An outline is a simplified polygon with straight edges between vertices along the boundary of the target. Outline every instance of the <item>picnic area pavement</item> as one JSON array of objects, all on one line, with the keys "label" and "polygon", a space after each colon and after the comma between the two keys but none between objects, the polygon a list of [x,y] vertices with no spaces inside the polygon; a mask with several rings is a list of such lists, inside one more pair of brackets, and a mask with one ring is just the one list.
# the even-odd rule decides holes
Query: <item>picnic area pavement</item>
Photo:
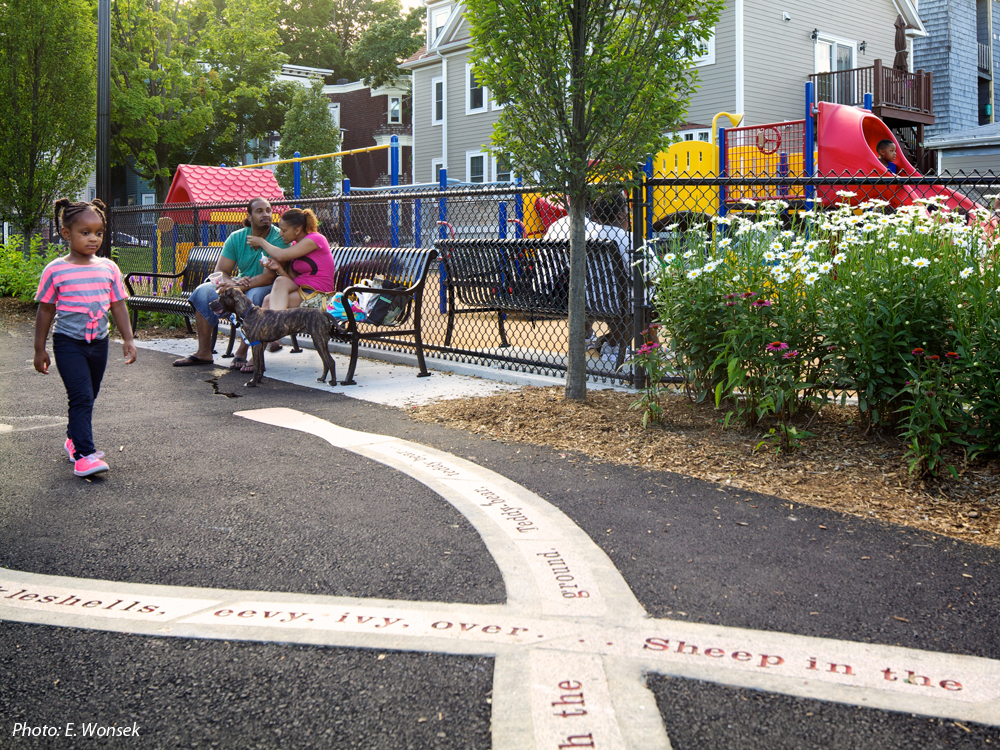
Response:
[{"label": "picnic area pavement", "polygon": [[101,735],[138,732],[137,747],[532,748],[964,748],[1000,744],[999,556],[987,548],[856,518],[673,474],[599,463],[534,445],[491,442],[442,425],[411,422],[405,407],[432,398],[458,397],[518,386],[451,373],[420,380],[405,366],[363,361],[353,387],[321,385],[315,352],[269,354],[267,378],[256,390],[242,386],[249,376],[218,366],[173,368],[170,361],[193,348],[190,341],[140,342],[139,362],[125,367],[115,344],[94,417],[95,438],[112,468],[105,477],[75,478],[64,452],[65,393],[58,375],[32,371],[32,327],[16,323],[0,335],[0,747],[93,747]]}]

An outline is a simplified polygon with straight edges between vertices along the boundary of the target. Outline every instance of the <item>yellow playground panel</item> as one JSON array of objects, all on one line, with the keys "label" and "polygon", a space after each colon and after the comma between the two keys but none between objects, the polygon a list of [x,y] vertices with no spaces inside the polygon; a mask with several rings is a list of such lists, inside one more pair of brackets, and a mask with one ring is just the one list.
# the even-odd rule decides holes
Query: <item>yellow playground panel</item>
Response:
[{"label": "yellow playground panel", "polygon": [[[691,140],[675,143],[655,157],[653,163],[653,178],[712,178],[717,176],[717,148],[708,142]],[[691,212],[707,214],[715,214],[718,208],[718,189],[712,186],[696,186],[692,187],[654,187],[652,199],[653,223],[658,222],[671,215]]]}]

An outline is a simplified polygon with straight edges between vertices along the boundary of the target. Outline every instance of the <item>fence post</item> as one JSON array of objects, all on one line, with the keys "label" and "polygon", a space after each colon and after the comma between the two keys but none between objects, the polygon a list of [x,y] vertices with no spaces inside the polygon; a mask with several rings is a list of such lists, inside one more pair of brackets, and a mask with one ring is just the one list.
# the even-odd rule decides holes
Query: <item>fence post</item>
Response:
[{"label": "fence post", "polygon": [[[524,228],[524,209],[523,205],[524,197],[524,193],[518,193],[515,202],[515,217],[517,220],[515,227],[515,237],[520,240],[524,235],[523,226]],[[517,181],[518,188],[522,185],[522,178],[518,176]]]},{"label": "fence post", "polygon": [[498,203],[498,220],[499,239],[507,239],[507,200],[500,200]]},{"label": "fence post", "polygon": [[293,164],[293,194],[295,198],[301,197],[301,162],[297,160],[301,157],[301,153],[295,150],[293,156],[296,160]]},{"label": "fence post", "polygon": [[[725,128],[720,127],[718,131],[717,141],[719,150],[718,159],[718,175],[721,179],[726,177],[728,168],[726,152],[726,137]],[[719,217],[725,216],[727,212],[726,205],[726,188],[724,183],[720,183],[718,190],[718,209],[717,213]]]},{"label": "fence post", "polygon": [[[353,246],[351,235],[351,207],[349,202],[345,201],[343,213],[343,226],[344,230],[345,246]],[[349,178],[343,178],[343,193],[346,197],[350,195],[350,182]]]},{"label": "fence post", "polygon": [[421,247],[421,216],[422,204],[421,199],[418,198],[414,200],[414,247]]},{"label": "fence post", "polygon": [[[814,158],[814,143],[815,139],[814,132],[813,105],[814,101],[813,82],[807,82],[806,87],[805,138],[804,149],[804,172],[806,177],[810,178],[814,176],[815,169]],[[812,210],[815,187],[808,184],[805,189],[806,210]]]},{"label": "fence post", "polygon": [[[446,288],[447,272],[444,264],[439,255],[439,312],[443,314],[447,313],[447,295]],[[447,221],[447,205],[445,196],[439,197],[439,222],[448,222]],[[447,187],[447,168],[440,169],[439,184],[440,190],[444,191]],[[439,239],[447,239],[447,228],[445,223],[439,224]]]},{"label": "fence post", "polygon": [[[631,259],[633,316],[632,345],[633,353],[644,344],[642,332],[646,329],[645,321],[646,317],[644,273],[640,262],[643,258],[642,249],[644,245],[645,221],[644,198],[646,174],[644,165],[642,183],[635,186],[632,191],[632,242],[633,250]],[[647,373],[643,368],[633,363],[632,370],[632,386],[637,389],[645,387],[647,383]]]},{"label": "fence post", "polygon": [[648,156],[644,165],[644,177],[643,182],[645,214],[645,239],[650,239],[652,235],[653,218],[655,213],[653,190],[649,185],[649,180],[653,178],[654,170],[653,156]]},{"label": "fence post", "polygon": [[[390,139],[390,183],[392,187],[398,187],[399,183],[400,159],[399,137],[393,134]],[[399,204],[399,200],[390,200],[390,207],[391,241],[391,247],[399,247],[399,223],[400,217]]]},{"label": "fence post", "polygon": [[877,104],[881,106],[884,102],[883,79],[882,59],[877,59],[874,61],[873,82],[873,104]]}]

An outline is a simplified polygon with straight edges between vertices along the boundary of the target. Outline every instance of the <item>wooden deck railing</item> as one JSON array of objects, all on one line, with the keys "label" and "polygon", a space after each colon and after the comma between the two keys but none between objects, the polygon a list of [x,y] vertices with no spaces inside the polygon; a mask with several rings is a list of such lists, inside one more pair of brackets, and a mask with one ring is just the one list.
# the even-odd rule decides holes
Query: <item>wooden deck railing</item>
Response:
[{"label": "wooden deck railing", "polygon": [[889,108],[929,115],[933,115],[933,82],[931,73],[920,70],[913,73],[884,66],[881,60],[875,60],[873,66],[810,75],[810,80],[814,82],[815,100],[855,106],[863,106],[865,93],[873,94],[873,108]]}]

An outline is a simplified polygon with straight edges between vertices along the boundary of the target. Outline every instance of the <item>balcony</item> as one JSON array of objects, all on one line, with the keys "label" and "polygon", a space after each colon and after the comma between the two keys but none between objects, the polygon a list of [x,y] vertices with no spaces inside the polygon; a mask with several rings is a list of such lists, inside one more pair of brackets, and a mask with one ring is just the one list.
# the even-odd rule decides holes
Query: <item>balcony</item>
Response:
[{"label": "balcony", "polygon": [[989,44],[978,43],[978,71],[988,77],[992,76],[992,50]]},{"label": "balcony", "polygon": [[873,66],[812,75],[808,76],[814,84],[815,100],[854,106],[863,106],[865,93],[871,93],[873,97],[872,113],[885,120],[893,120],[911,124],[929,125],[935,122],[933,111],[933,82],[931,73],[920,70],[913,73],[884,66],[881,60],[875,60]]}]

